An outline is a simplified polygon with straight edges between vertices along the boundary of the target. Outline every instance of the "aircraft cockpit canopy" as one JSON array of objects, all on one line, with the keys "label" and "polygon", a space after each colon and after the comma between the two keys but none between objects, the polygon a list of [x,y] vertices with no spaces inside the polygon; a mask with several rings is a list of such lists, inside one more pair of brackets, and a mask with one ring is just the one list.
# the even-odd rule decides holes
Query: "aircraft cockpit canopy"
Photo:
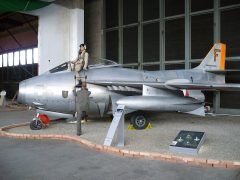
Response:
[{"label": "aircraft cockpit canopy", "polygon": [[[113,61],[104,59],[99,59],[101,60],[98,60],[96,64],[90,65],[88,67],[89,69],[102,68],[113,67],[117,67],[121,66],[121,65]],[[73,66],[68,62],[66,62],[48,71],[51,73],[55,73],[65,71],[73,71]]]},{"label": "aircraft cockpit canopy", "polygon": [[97,68],[112,67],[117,67],[121,66],[121,65],[111,60],[105,59],[100,59],[95,63],[97,64],[89,65],[89,69]]},{"label": "aircraft cockpit canopy", "polygon": [[51,73],[55,73],[68,70],[69,66],[69,63],[67,62],[64,63],[54,68],[49,71]]}]

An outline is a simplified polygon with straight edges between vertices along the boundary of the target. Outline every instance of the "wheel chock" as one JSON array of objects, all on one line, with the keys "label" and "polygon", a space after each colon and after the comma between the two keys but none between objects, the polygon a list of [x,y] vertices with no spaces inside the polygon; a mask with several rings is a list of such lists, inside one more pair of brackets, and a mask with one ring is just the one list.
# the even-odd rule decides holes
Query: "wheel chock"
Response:
[{"label": "wheel chock", "polygon": [[[134,128],[132,124],[129,124],[128,126],[128,130],[138,130]],[[151,123],[148,123],[148,126],[144,129],[152,129],[153,127]]]},{"label": "wheel chock", "polygon": [[152,129],[153,127],[151,123],[150,122],[146,128],[147,129]]},{"label": "wheel chock", "polygon": [[137,130],[132,126],[134,125],[130,124],[128,126],[128,130]]}]

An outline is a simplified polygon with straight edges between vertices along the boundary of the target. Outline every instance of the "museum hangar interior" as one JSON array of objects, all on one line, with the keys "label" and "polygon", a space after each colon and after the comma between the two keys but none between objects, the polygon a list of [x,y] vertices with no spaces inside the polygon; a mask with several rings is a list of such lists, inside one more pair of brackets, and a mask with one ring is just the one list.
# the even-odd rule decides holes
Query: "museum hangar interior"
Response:
[{"label": "museum hangar interior", "polygon": [[[155,71],[180,70],[189,70],[197,67],[216,43],[222,47],[226,44],[226,60],[225,69],[230,71],[225,71],[225,82],[238,86],[240,82],[240,7],[240,0],[90,0],[9,0],[5,2],[0,2],[0,127],[0,142],[1,146],[0,155],[0,174],[7,179],[38,177],[40,173],[45,179],[49,179],[48,175],[45,171],[45,162],[32,163],[31,159],[41,159],[63,170],[58,172],[49,171],[50,179],[58,179],[60,175],[66,179],[76,179],[84,174],[87,179],[142,179],[169,179],[179,177],[186,179],[239,179],[240,155],[239,135],[240,95],[239,91],[202,91],[205,96],[206,113],[206,117],[196,116],[180,113],[147,113],[150,121],[146,129],[137,132],[125,116],[124,107],[113,109],[113,101],[107,99],[108,105],[112,110],[110,121],[103,116],[97,120],[93,118],[82,124],[83,133],[80,137],[76,137],[76,122],[60,119],[56,121],[50,121],[42,130],[34,131],[29,128],[30,121],[38,118],[43,121],[36,112],[43,104],[36,102],[30,102],[39,107],[34,109],[17,102],[21,81],[33,83],[39,77],[43,77],[54,85],[69,84],[68,79],[50,78],[46,72],[53,75],[60,69],[65,67],[60,65],[73,60],[78,56],[80,44],[85,43],[89,54],[89,67],[104,61],[112,61],[116,67],[120,65],[136,72],[151,73]],[[120,115],[115,131],[119,133],[123,140],[123,147],[108,147],[105,143],[118,114]],[[103,90],[118,90],[122,88],[129,91],[138,91],[137,87],[120,86],[116,87],[109,85]],[[66,91],[61,91],[60,95],[62,99],[70,97],[77,88],[74,83],[73,89]],[[186,146],[194,146],[193,151],[182,147],[175,147],[176,144],[186,142]],[[105,106],[99,102],[97,111],[101,114]],[[69,151],[79,154],[80,161],[73,155],[64,153]],[[34,140],[38,139],[41,148],[37,149]],[[44,97],[41,91],[30,94]],[[2,92],[6,92],[7,105],[4,101]],[[155,93],[156,87],[145,87]],[[71,147],[74,142],[82,146],[77,147]],[[105,156],[105,152],[116,156]],[[10,173],[9,167],[14,169],[14,173]],[[214,62],[217,57],[214,48]],[[60,143],[52,140],[65,140]],[[16,140],[4,140],[10,137]],[[164,164],[166,160],[173,164]],[[148,160],[159,160],[152,163]],[[21,139],[22,144],[15,139]],[[30,166],[21,166],[26,163]],[[121,168],[123,173],[118,173]],[[120,76],[128,76],[127,73]],[[144,83],[141,92],[145,88]],[[73,168],[79,168],[73,172]],[[34,78],[29,81],[23,80]],[[102,92],[101,88],[96,90]]]}]

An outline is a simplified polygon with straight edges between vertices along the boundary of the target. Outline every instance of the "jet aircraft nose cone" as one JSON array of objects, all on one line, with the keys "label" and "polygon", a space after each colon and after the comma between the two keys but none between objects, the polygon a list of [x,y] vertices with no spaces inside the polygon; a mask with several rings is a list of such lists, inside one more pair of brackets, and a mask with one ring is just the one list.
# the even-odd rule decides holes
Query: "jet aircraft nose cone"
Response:
[{"label": "jet aircraft nose cone", "polygon": [[25,102],[25,91],[26,85],[24,81],[23,81],[19,83],[19,91],[17,101],[20,103],[24,104]]}]

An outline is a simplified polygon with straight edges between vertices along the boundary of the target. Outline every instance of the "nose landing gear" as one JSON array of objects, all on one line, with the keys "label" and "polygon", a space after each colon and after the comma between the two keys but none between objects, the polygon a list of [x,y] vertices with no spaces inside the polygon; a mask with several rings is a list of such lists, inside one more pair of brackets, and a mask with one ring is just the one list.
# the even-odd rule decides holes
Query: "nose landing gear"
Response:
[{"label": "nose landing gear", "polygon": [[38,115],[34,118],[33,119],[30,123],[30,129],[33,130],[42,130],[40,129],[45,128],[49,125],[50,121],[49,117],[47,115],[43,114],[36,114]]}]

